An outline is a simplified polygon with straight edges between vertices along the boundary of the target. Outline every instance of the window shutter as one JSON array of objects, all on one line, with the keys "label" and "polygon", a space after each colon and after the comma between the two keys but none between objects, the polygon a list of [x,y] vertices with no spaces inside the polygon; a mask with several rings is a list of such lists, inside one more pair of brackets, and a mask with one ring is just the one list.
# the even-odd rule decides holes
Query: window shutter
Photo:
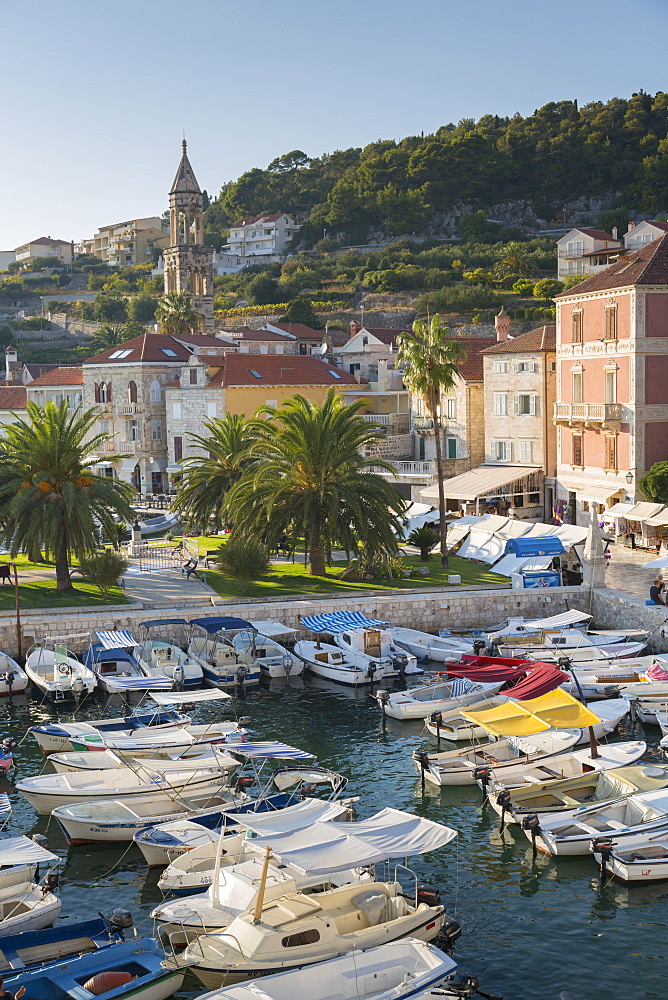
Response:
[{"label": "window shutter", "polygon": [[514,397],[514,413],[519,416],[520,410],[520,397],[516,394]]},{"label": "window shutter", "polygon": [[530,397],[530,414],[534,416],[537,412],[537,397],[534,393]]},{"label": "window shutter", "polygon": [[506,461],[513,461],[513,442],[506,442]]},{"label": "window shutter", "polygon": [[112,386],[111,382],[108,382],[106,388],[106,400],[107,402],[111,402],[112,396]]},{"label": "window shutter", "polygon": [[100,403],[100,387],[98,383],[94,383],[94,398],[96,403]]}]

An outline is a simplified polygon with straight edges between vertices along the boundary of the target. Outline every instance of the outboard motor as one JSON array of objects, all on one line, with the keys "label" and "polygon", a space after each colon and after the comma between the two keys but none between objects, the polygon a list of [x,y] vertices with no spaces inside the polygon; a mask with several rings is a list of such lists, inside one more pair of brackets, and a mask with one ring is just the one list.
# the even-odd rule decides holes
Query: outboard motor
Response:
[{"label": "outboard motor", "polygon": [[84,685],[82,677],[75,677],[72,682],[72,690],[75,697],[80,697],[84,690]]},{"label": "outboard motor", "polygon": [[183,689],[185,681],[185,672],[184,668],[180,663],[173,668],[173,682],[175,690],[181,691]]},{"label": "outboard motor", "polygon": [[42,834],[37,833],[32,835],[33,842],[34,842],[45,850],[49,849],[48,848],[49,842],[47,837]]},{"label": "outboard motor", "polygon": [[237,668],[236,675],[236,679],[238,687],[243,687],[247,676],[247,667],[241,663]]},{"label": "outboard motor", "polygon": [[600,864],[600,874],[602,881],[607,873],[607,867],[613,854],[614,848],[612,838],[602,837],[590,840],[590,851],[592,854],[599,853],[601,857]]},{"label": "outboard motor", "polygon": [[303,782],[300,789],[300,794],[301,798],[305,798],[312,797],[315,793],[317,789],[317,784],[310,782]]},{"label": "outboard motor", "polygon": [[394,666],[398,669],[400,674],[404,674],[408,665],[409,661],[408,657],[406,653],[397,653],[392,655],[392,662]]},{"label": "outboard motor", "polygon": [[244,776],[240,776],[236,779],[235,786],[238,791],[244,791],[254,785],[255,781],[254,777],[246,775]]},{"label": "outboard motor", "polygon": [[488,793],[487,791],[491,776],[491,768],[487,765],[479,765],[474,769],[473,774],[474,780],[479,783],[482,789],[484,798],[486,798]]},{"label": "outboard motor", "polygon": [[498,793],[496,801],[497,805],[501,806],[501,833],[505,826],[505,814],[511,803],[511,794],[509,790],[504,789]]},{"label": "outboard motor", "polygon": [[473,645],[473,649],[474,655],[479,656],[483,654],[487,646],[486,640],[478,638],[474,640]]},{"label": "outboard motor", "polygon": [[429,906],[437,906],[441,905],[441,898],[439,890],[428,886],[420,886],[417,890],[417,899],[418,903],[424,903]]},{"label": "outboard motor", "polygon": [[443,925],[436,940],[437,946],[448,953],[450,953],[454,944],[459,938],[462,932],[460,924],[453,918],[449,917],[445,917]]},{"label": "outboard motor", "polygon": [[48,871],[44,877],[42,888],[42,895],[45,896],[59,887],[59,874],[55,871]]},{"label": "outboard motor", "polygon": [[124,931],[134,926],[132,914],[127,910],[120,908],[114,908],[109,919],[104,918],[102,913],[98,914],[107,922],[109,936],[119,935],[123,941],[125,938]]},{"label": "outboard motor", "polygon": [[369,665],[365,676],[369,677],[373,682],[373,679],[377,670],[377,664],[372,660]]},{"label": "outboard motor", "polygon": [[376,697],[382,712],[382,730],[385,731],[386,727],[386,707],[389,702],[390,696],[388,691],[379,688],[376,693]]},{"label": "outboard motor", "polygon": [[288,677],[294,664],[294,660],[290,655],[284,657],[284,667],[286,675]]},{"label": "outboard motor", "polygon": [[536,837],[541,833],[540,821],[537,814],[532,814],[523,818],[522,823],[522,829],[530,832],[532,840],[533,856],[536,857],[537,851]]}]

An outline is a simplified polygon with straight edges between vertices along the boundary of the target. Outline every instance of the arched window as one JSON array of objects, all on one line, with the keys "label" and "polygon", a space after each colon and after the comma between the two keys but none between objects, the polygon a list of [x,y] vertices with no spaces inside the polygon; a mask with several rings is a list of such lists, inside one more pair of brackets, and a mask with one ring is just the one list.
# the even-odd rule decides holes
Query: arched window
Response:
[{"label": "arched window", "polygon": [[150,386],[150,402],[161,402],[161,389],[160,384],[157,380],[153,380]]},{"label": "arched window", "polygon": [[108,402],[107,390],[107,386],[105,383],[101,383],[98,388],[99,402],[104,403]]},{"label": "arched window", "polygon": [[128,385],[128,403],[137,403],[137,386],[134,381],[130,381]]}]

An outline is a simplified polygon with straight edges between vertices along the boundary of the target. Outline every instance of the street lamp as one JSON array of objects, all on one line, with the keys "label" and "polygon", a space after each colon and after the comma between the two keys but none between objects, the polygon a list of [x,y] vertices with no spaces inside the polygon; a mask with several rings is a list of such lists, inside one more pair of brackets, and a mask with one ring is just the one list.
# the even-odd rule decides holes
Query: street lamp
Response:
[{"label": "street lamp", "polygon": [[626,475],[625,479],[626,479],[627,484],[631,485],[633,481],[633,471],[629,470]]}]

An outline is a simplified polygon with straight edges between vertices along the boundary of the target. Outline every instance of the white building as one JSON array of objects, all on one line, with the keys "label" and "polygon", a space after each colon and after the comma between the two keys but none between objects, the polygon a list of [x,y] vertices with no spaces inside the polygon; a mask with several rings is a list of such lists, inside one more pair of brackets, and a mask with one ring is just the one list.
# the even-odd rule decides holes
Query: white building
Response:
[{"label": "white building", "polygon": [[613,227],[612,234],[602,230],[583,228],[575,228],[557,241],[558,261],[558,271],[557,276],[560,280],[568,276],[594,274],[608,266],[617,254],[622,243],[617,237],[617,230]]},{"label": "white building", "polygon": [[639,249],[646,244],[668,233],[668,222],[661,222],[644,220],[638,223],[630,222],[628,231],[624,237],[624,244],[626,249],[631,250]]},{"label": "white building", "polygon": [[231,255],[247,258],[261,258],[260,262],[271,262],[282,258],[289,243],[300,228],[285,212],[242,220],[230,228],[229,243],[222,248]]},{"label": "white building", "polygon": [[6,271],[10,263],[14,262],[16,259],[16,250],[8,250],[6,251],[0,251],[0,271]]},{"label": "white building", "polygon": [[[114,266],[128,266],[151,261],[153,247],[163,248],[169,244],[169,227],[158,217],[147,217],[117,223],[100,228],[93,238],[92,253],[103,261]],[[88,252],[86,245],[91,241],[81,241],[79,245],[80,252]]]},{"label": "white building", "polygon": [[50,237],[41,237],[15,248],[15,259],[20,262],[28,262],[34,258],[51,257],[55,258],[54,264],[71,264],[74,254],[74,243],[61,240],[55,240]]}]

